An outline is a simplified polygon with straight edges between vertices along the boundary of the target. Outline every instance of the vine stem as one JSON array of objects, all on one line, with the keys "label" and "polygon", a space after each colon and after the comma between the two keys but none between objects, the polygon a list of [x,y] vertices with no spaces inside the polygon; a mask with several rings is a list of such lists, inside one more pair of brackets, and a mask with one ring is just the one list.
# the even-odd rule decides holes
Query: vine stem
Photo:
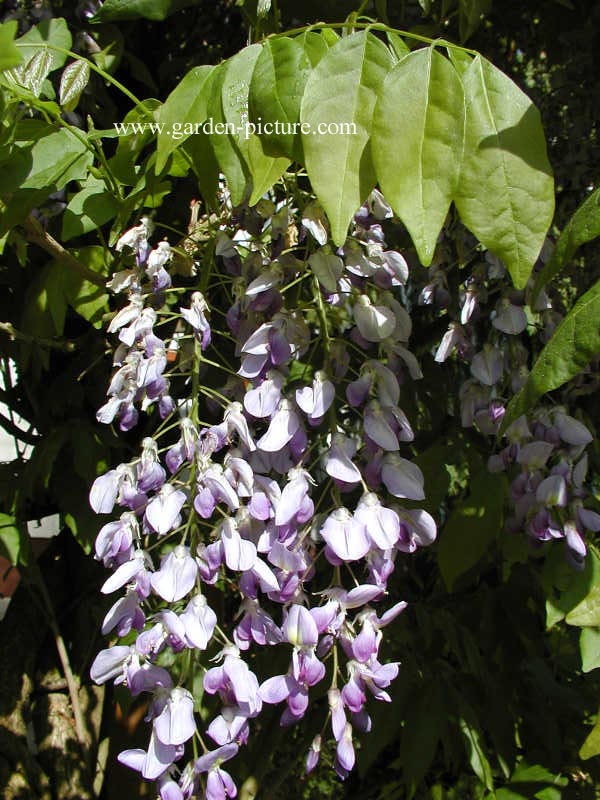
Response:
[{"label": "vine stem", "polygon": [[66,645],[58,624],[53,604],[48,591],[42,574],[36,562],[32,570],[34,581],[42,596],[44,612],[47,616],[67,686],[72,708],[76,736],[84,754],[88,754],[90,743],[85,721],[79,698],[79,682],[72,670]]}]

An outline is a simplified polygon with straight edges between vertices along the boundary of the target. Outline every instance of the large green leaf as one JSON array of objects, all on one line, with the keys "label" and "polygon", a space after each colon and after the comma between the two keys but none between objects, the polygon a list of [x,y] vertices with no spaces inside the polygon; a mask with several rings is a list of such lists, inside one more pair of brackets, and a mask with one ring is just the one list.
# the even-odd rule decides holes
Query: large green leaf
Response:
[{"label": "large green leaf", "polygon": [[194,68],[186,74],[180,83],[170,94],[160,109],[158,116],[158,121],[163,127],[158,134],[156,172],[162,171],[170,154],[192,134],[195,124],[202,124],[207,118],[207,80],[214,67],[207,65],[202,65]]},{"label": "large green leaf", "polygon": [[[63,18],[45,20],[33,27],[17,40],[16,44],[26,64],[36,53],[40,52],[40,45],[46,44],[66,50],[70,50],[72,45],[72,38],[66,22]],[[66,53],[62,53],[49,46],[48,50],[51,55],[50,72],[62,66],[68,57]]]},{"label": "large green leaf", "polygon": [[23,220],[33,208],[42,204],[50,194],[63,188],[70,180],[84,180],[93,161],[93,155],[82,140],[68,129],[62,129],[46,135],[34,142],[22,142],[12,150],[10,159],[2,168],[2,186],[0,191],[13,192],[0,221],[0,232],[6,231]]},{"label": "large green leaf", "polygon": [[303,163],[303,152],[299,126],[301,101],[309,74],[328,48],[322,36],[308,32],[302,36],[293,39],[284,37],[266,41],[257,60],[252,77],[249,96],[251,118],[256,125],[266,152],[287,157]]},{"label": "large green leaf", "polygon": [[184,8],[197,4],[198,0],[105,0],[102,6],[92,18],[90,22],[99,23],[144,18],[155,21],[162,21],[172,14]]},{"label": "large green leaf", "polygon": [[430,265],[437,239],[449,209],[452,198],[457,188],[464,136],[464,96],[460,79],[451,62],[431,47],[418,50],[402,59],[388,75],[375,108],[371,146],[377,179],[386,198],[406,226],[411,235],[422,263]]},{"label": "large green leaf", "polygon": [[368,196],[376,181],[369,140],[371,132],[375,104],[386,75],[395,63],[388,48],[371,33],[361,32],[340,39],[321,59],[308,78],[301,106],[301,122],[308,126],[309,133],[301,133],[306,166],[313,187],[328,216],[334,242],[341,246],[345,240],[348,226],[352,216]]},{"label": "large green leaf", "polygon": [[524,288],[544,241],[554,210],[554,185],[539,113],[527,96],[505,75],[481,56],[477,56],[462,76],[466,100],[466,124],[464,158],[462,163],[459,186],[454,199],[463,222],[484,245],[504,261],[517,288]]},{"label": "large green leaf", "polygon": [[438,550],[438,563],[442,577],[448,589],[452,590],[456,580],[479,562],[501,530],[503,519],[504,502],[507,488],[505,479],[501,476],[489,474],[484,468],[472,475],[469,496],[451,514],[440,535]]},{"label": "large green leaf", "polygon": [[31,147],[24,145],[21,149],[24,161],[11,170],[10,163],[3,172],[3,190],[21,189],[44,189],[48,187],[50,192],[63,188],[68,181],[86,178],[87,170],[93,158],[84,141],[67,129],[63,128],[40,138]]},{"label": "large green leaf", "polygon": [[[216,125],[210,139],[216,157],[227,179],[233,205],[241,203],[244,198],[248,199],[253,188],[251,202],[256,202],[262,194],[281,174],[289,163],[289,158],[276,158],[265,153],[250,125],[249,116],[249,94],[251,77],[262,48],[258,43],[245,48],[219,67],[215,72],[208,114]],[[219,133],[217,123],[228,125],[228,131]]]},{"label": "large green leaf", "polygon": [[[219,65],[209,77],[207,89],[210,93],[208,103],[208,114],[215,130],[210,134],[210,142],[216,158],[227,179],[233,205],[237,205],[241,203],[245,195],[249,179],[248,169],[238,145],[239,137],[237,128],[241,124],[242,108],[235,114],[232,106],[236,100],[235,77],[243,63],[249,71],[245,74],[248,80],[260,49],[260,45],[253,45],[249,54],[245,51],[251,48],[245,48],[232,59]],[[219,132],[219,126],[225,126],[229,121],[233,127],[233,133]],[[222,102],[225,96],[226,103]]]},{"label": "large green leaf", "polygon": [[600,714],[599,712],[594,726],[581,747],[579,753],[581,759],[586,760],[592,757],[600,754]]},{"label": "large green leaf", "polygon": [[6,70],[16,66],[21,62],[22,57],[19,49],[15,46],[14,41],[15,35],[17,31],[18,24],[15,19],[0,25],[0,71]]},{"label": "large green leaf", "polygon": [[536,278],[533,295],[537,296],[539,292],[572,258],[577,249],[582,245],[600,236],[600,189],[596,189],[579,207],[574,213],[565,226],[558,239],[551,257]]},{"label": "large green leaf", "polygon": [[558,388],[582,371],[600,351],[600,327],[598,323],[600,315],[600,280],[582,296],[567,315],[557,327],[552,337],[541,352],[534,365],[523,388],[510,400],[503,424],[503,428],[529,410],[541,396]]}]

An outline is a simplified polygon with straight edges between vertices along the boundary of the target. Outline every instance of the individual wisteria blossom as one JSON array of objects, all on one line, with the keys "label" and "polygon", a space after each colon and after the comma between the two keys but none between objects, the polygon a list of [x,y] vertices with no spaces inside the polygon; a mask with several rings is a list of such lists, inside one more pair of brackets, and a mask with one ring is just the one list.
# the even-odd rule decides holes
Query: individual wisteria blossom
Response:
[{"label": "individual wisteria blossom", "polygon": [[[152,247],[150,222],[145,219],[118,239],[119,266],[109,285],[124,298],[108,325],[115,347],[113,375],[98,420],[128,431],[144,420],[140,455],[96,478],[90,492],[90,506],[105,517],[95,544],[95,555],[111,572],[101,590],[113,596],[102,625],[102,633],[129,638],[100,652],[91,668],[94,681],[124,684],[134,696],[145,694],[149,727],[147,747],[125,750],[118,760],[155,783],[160,800],[219,799],[237,796],[235,782],[223,765],[245,748],[265,705],[281,705],[280,724],[312,723],[312,700],[328,689],[336,771],[344,779],[355,765],[355,738],[370,731],[369,701],[389,702],[392,682],[401,667],[384,659],[384,630],[407,605],[389,599],[397,563],[436,539],[436,521],[424,510],[402,504],[425,499],[425,478],[413,460],[412,382],[421,379],[421,366],[410,344],[413,324],[405,293],[410,281],[408,260],[386,244],[385,227],[393,211],[376,189],[355,216],[344,247],[334,248],[323,208],[309,195],[296,206],[272,192],[252,208],[233,209],[223,182],[219,213],[202,218],[214,237],[195,252],[198,285],[173,288],[169,270],[174,256],[166,240]],[[505,374],[505,361],[488,352],[472,378]],[[286,667],[272,669],[254,654],[262,648],[284,650]],[[306,759],[308,771],[318,763],[323,733],[316,734]],[[585,437],[562,417],[559,428],[574,441]],[[572,543],[586,518],[583,508],[567,535]],[[559,471],[547,494],[562,500]],[[199,205],[193,204],[193,222],[198,223]]]}]

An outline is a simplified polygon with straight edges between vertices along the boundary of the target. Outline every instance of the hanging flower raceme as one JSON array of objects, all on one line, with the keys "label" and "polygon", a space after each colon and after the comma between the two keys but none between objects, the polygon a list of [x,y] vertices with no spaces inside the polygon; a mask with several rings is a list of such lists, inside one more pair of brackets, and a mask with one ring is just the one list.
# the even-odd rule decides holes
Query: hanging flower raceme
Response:
[{"label": "hanging flower raceme", "polygon": [[[423,510],[402,508],[402,501],[424,499],[424,476],[410,458],[415,433],[402,407],[402,387],[421,376],[419,364],[409,348],[412,319],[395,291],[410,279],[403,255],[387,248],[382,224],[392,212],[376,190],[358,213],[345,246],[336,252],[328,242],[328,222],[319,204],[310,200],[300,212],[282,200],[266,198],[253,209],[239,209],[234,227],[228,201],[214,218],[214,247],[197,254],[203,261],[202,289],[191,289],[186,301],[171,285],[168,269],[172,251],[165,241],[151,250],[147,220],[124,234],[117,248],[124,260],[134,261],[112,279],[111,287],[127,294],[127,302],[110,323],[109,332],[117,334],[116,371],[98,419],[129,429],[144,411],[157,432],[143,439],[140,457],[97,478],[89,495],[95,512],[109,515],[121,506],[121,517],[102,526],[96,542],[96,555],[112,572],[102,592],[123,592],[106,615],[102,631],[135,638],[100,652],[91,669],[97,683],[113,680],[148,696],[151,730],[147,749],[125,750],[119,760],[156,783],[160,797],[234,797],[237,789],[222,764],[244,747],[265,704],[282,704],[281,725],[292,725],[309,716],[314,688],[328,680],[337,773],[344,778],[354,765],[354,734],[369,731],[368,698],[387,702],[399,664],[379,661],[384,629],[405,606],[403,602],[377,612],[398,559],[435,540],[435,521]],[[218,747],[193,760],[190,743],[200,732],[194,676],[201,668],[205,702],[212,711],[204,733]],[[255,674],[252,655],[258,648],[285,648],[288,667],[284,674]],[[314,768],[322,745],[317,736],[307,757],[307,769]],[[223,607],[214,600],[221,590],[229,595]],[[225,296],[231,298],[230,308],[216,308]],[[224,318],[225,330],[214,321]]]}]

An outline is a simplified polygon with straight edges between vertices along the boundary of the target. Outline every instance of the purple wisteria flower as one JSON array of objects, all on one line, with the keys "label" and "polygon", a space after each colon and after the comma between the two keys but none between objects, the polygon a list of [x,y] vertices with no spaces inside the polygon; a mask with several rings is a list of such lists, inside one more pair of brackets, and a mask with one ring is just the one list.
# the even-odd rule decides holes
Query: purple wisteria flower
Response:
[{"label": "purple wisteria flower", "polygon": [[[354,217],[347,241],[337,251],[329,242],[329,224],[317,201],[298,198],[299,209],[269,193],[252,208],[233,208],[225,182],[219,183],[220,213],[204,219],[208,230],[219,228],[210,247],[197,243],[209,279],[189,288],[171,286],[172,249],[165,240],[151,249],[149,221],[145,220],[118,239],[124,267],[109,283],[126,297],[108,325],[115,339],[114,372],[98,420],[128,430],[143,417],[146,434],[138,457],[96,478],[89,495],[95,512],[110,516],[96,538],[95,554],[111,572],[101,592],[120,592],[103,620],[102,632],[130,638],[99,653],[90,669],[93,681],[123,683],[134,697],[145,694],[150,729],[147,747],[125,750],[118,759],[155,784],[160,800],[221,800],[238,795],[234,781],[222,766],[247,744],[264,704],[282,704],[281,725],[293,725],[309,713],[315,688],[327,680],[337,774],[344,779],[355,764],[355,736],[370,731],[367,697],[386,702],[399,665],[383,662],[383,629],[405,609],[405,602],[381,610],[396,563],[436,539],[436,521],[422,509],[404,509],[402,501],[424,499],[424,476],[409,456],[416,434],[404,409],[415,406],[405,394],[423,374],[409,343],[414,323],[407,307],[409,269],[403,254],[387,248],[383,223],[393,212],[376,189]],[[473,391],[488,379],[486,402],[472,401],[472,418],[484,411],[498,425],[504,406],[496,387],[508,369],[498,347],[490,346],[473,365]],[[522,457],[539,471],[551,462],[558,443],[584,447],[585,431],[565,413],[555,418],[547,455],[532,451]],[[560,486],[582,481],[583,465],[574,473],[556,463],[555,471],[521,488],[529,503],[557,495],[555,508],[563,508]],[[563,530],[575,558],[582,551],[581,527],[598,523],[585,508],[570,505],[572,524]],[[277,660],[254,658],[259,647],[287,651],[287,668],[272,669]],[[315,769],[322,746],[318,733],[307,755],[307,770]],[[197,736],[205,753],[191,760],[189,742]],[[199,669],[202,676],[202,713],[195,711]],[[441,295],[446,285],[439,274],[430,297]],[[190,232],[198,221],[200,206],[194,200]],[[554,531],[552,517],[537,522]],[[461,351],[463,340],[446,344]]]}]

